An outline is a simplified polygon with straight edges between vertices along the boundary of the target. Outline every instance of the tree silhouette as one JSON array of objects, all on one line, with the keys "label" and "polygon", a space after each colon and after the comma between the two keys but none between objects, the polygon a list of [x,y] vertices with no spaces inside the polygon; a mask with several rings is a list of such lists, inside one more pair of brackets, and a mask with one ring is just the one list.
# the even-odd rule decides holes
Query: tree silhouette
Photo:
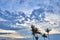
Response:
[{"label": "tree silhouette", "polygon": [[31,25],[31,29],[33,37],[33,40],[34,40],[35,34],[35,26],[33,25]]},{"label": "tree silhouette", "polygon": [[[45,40],[46,37],[47,39],[47,36],[44,32],[43,36],[41,32],[39,32],[38,28],[37,28],[33,25],[31,25],[31,29],[33,37],[33,40],[35,39],[38,40],[38,34],[41,34],[44,39]],[[46,31],[48,34],[48,38],[49,36],[49,32],[52,31],[47,28]],[[50,40],[50,38],[48,39]]]},{"label": "tree silhouette", "polygon": [[39,29],[35,28],[35,36],[36,34],[35,39],[38,40],[38,34],[37,36],[38,32],[38,30]]},{"label": "tree silhouette", "polygon": [[47,35],[44,33],[42,36],[44,39],[45,40],[46,37],[47,39]]},{"label": "tree silhouette", "polygon": [[36,34],[35,39],[38,40],[38,35],[37,36]]},{"label": "tree silhouette", "polygon": [[46,31],[48,34],[48,39],[50,40],[49,33],[49,32],[52,30],[47,28]]},{"label": "tree silhouette", "polygon": [[31,25],[31,29],[33,37],[33,40],[34,40],[34,36],[36,40],[38,40],[38,35],[36,34],[43,34],[37,30],[39,29],[37,28],[33,25]]}]

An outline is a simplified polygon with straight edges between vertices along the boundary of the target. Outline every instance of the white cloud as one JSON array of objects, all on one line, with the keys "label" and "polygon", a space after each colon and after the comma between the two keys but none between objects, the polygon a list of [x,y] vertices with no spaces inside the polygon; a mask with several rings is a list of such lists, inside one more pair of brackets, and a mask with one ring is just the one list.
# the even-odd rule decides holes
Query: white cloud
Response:
[{"label": "white cloud", "polygon": [[60,32],[56,29],[52,29],[50,32],[50,34],[60,34]]},{"label": "white cloud", "polygon": [[[6,30],[0,29],[0,33],[8,33],[6,34],[0,35],[0,37],[5,37],[14,39],[15,38],[29,38],[31,36],[23,36],[19,33],[16,31],[10,30]],[[10,33],[12,34],[7,34]]]},{"label": "white cloud", "polygon": [[10,30],[8,30],[0,29],[0,33],[16,33],[16,31]]},{"label": "white cloud", "polygon": [[[56,14],[53,14],[53,13],[47,13],[45,14],[45,21],[36,23],[36,21],[34,19],[28,23],[29,25],[28,25],[30,28],[31,24],[35,25],[35,27],[37,27],[38,29],[41,30],[42,32],[44,32],[44,29],[49,28],[49,29],[52,29],[52,30],[50,34],[54,34],[54,33],[60,33],[60,31],[58,31],[59,22],[60,22],[60,16]],[[57,28],[57,29],[54,29]],[[56,30],[54,31],[54,30]],[[56,31],[56,32],[55,32]]]},{"label": "white cloud", "polygon": [[57,27],[59,24],[60,20],[60,16],[56,14],[50,13],[46,13],[45,20],[48,21],[48,25],[49,24],[53,27]]},{"label": "white cloud", "polygon": [[2,34],[4,35],[0,35],[0,37],[5,37],[14,39],[15,38],[24,38],[26,37],[21,35],[15,34],[4,34],[6,35]]},{"label": "white cloud", "polygon": [[7,21],[7,20],[0,17],[0,21]]},{"label": "white cloud", "polygon": [[[58,29],[57,27],[59,26],[59,22],[60,22],[60,16],[56,14],[53,14],[53,13],[45,13],[45,21],[42,22],[36,22],[36,20],[34,19],[33,20],[28,19],[28,21],[25,21],[25,23],[24,24],[19,24],[19,23],[17,23],[11,27],[18,27],[19,26],[19,28],[21,28],[21,26],[23,26],[22,28],[27,28],[27,29],[32,30],[30,28],[32,24],[35,25],[35,27],[37,27],[39,30],[41,30],[41,32],[43,32],[44,33],[45,32],[44,29],[49,28],[49,29],[52,29],[51,33],[49,34],[60,33],[60,31],[57,30]],[[54,28],[57,28],[57,29],[54,29]],[[54,31],[54,30],[56,30]],[[53,30],[54,29],[54,30]],[[21,31],[22,31],[22,30]],[[27,30],[26,30],[27,31]],[[55,32],[56,31],[56,32]]]}]

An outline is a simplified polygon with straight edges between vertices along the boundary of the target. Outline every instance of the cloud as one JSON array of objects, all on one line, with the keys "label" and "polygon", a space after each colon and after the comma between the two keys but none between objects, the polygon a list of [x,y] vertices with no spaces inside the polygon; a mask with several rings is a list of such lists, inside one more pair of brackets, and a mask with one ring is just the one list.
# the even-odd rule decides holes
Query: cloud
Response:
[{"label": "cloud", "polygon": [[[45,32],[44,30],[45,30],[46,28],[52,29],[51,33],[50,34],[60,33],[60,31],[58,29],[60,29],[59,27],[59,24],[60,24],[60,16],[58,14],[54,14],[54,13],[45,13],[45,17],[44,20],[42,22],[37,22],[33,19],[34,21],[31,20],[28,24],[29,24],[29,27],[31,26],[31,24],[35,25],[35,27],[37,27],[39,30],[41,30],[41,32],[43,32],[44,33]],[[56,30],[54,31],[54,30]],[[55,32],[55,31],[57,31]]]},{"label": "cloud", "polygon": [[12,30],[6,30],[0,29],[0,33],[2,33],[2,35],[0,35],[0,37],[5,37],[14,39],[15,38],[29,38],[31,36],[23,36],[17,32]]},{"label": "cloud", "polygon": [[8,21],[6,19],[0,18],[0,21]]},{"label": "cloud", "polygon": [[1,38],[5,37],[14,39],[15,38],[24,38],[26,37],[16,34],[4,34],[6,35],[2,34],[4,35],[0,35],[0,37],[3,37]]},{"label": "cloud", "polygon": [[10,30],[8,30],[0,29],[0,33],[16,33],[16,31]]},{"label": "cloud", "polygon": [[60,34],[60,32],[56,29],[52,29],[52,31],[50,31],[50,34]]},{"label": "cloud", "polygon": [[[24,36],[19,36],[19,35],[17,35],[17,34],[21,34],[26,36],[27,35],[28,36],[29,33],[31,34],[30,32],[31,29],[30,29],[30,27],[32,23],[33,25],[35,25],[38,29],[41,30],[41,32],[43,32],[43,33],[46,32],[43,30],[47,28],[52,28],[52,30],[50,34],[54,34],[54,33],[60,33],[60,31],[58,31],[59,23],[60,22],[60,15],[59,15],[58,11],[60,11],[59,9],[59,7],[56,6],[56,3],[55,0],[51,0],[51,1],[47,0],[45,1],[45,0],[27,0],[25,1],[25,0],[0,0],[0,7],[2,10],[5,10],[3,13],[0,13],[4,15],[0,15],[1,19],[0,21],[2,21],[2,22],[0,22],[0,27],[1,29],[0,32],[8,32],[8,33],[12,33],[12,34],[9,34],[9,36],[7,35],[7,37],[9,37],[12,36],[12,38],[21,38],[22,37],[23,38]],[[40,13],[44,13],[45,14],[45,17],[44,20],[41,21],[39,21],[37,19],[40,19],[39,16],[41,16],[41,15],[39,15]],[[34,14],[32,13],[33,10],[37,10],[38,12],[36,12],[36,14]],[[22,11],[26,13],[18,13],[19,11]],[[39,8],[44,8],[39,10],[36,9],[39,9]],[[10,13],[9,11],[15,11]],[[31,15],[33,15],[33,17],[30,17]],[[2,30],[2,29],[6,29],[6,30]],[[57,3],[58,5],[59,6],[59,3]],[[32,18],[33,20],[29,19]],[[6,18],[8,21],[5,20]],[[9,11],[6,11],[6,10],[9,10]],[[57,28],[57,29],[54,29],[54,28]],[[9,12],[8,14],[7,12]],[[38,15],[37,13],[39,13]],[[25,16],[23,16],[25,14]],[[15,32],[16,34],[14,34]],[[20,16],[22,16],[20,17]],[[3,22],[3,21],[5,21]],[[57,31],[55,32],[55,31]],[[56,1],[57,1],[57,0]],[[52,3],[51,3],[52,2]],[[2,5],[3,4],[3,5]],[[5,12],[5,13],[4,12]],[[38,16],[39,15],[39,16]],[[43,15],[42,15],[43,16]],[[60,28],[59,28],[60,29]],[[17,32],[17,33],[16,32]],[[6,36],[6,35],[5,36]]]}]

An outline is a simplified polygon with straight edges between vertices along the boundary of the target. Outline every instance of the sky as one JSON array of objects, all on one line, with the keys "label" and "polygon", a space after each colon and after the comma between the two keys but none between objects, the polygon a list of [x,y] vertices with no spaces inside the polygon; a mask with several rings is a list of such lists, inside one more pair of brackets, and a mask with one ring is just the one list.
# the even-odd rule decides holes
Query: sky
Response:
[{"label": "sky", "polygon": [[[32,24],[36,26],[34,27],[37,27],[42,33],[46,33],[45,30],[47,28],[51,29],[50,35],[51,34],[60,34],[60,0],[0,0],[0,34],[1,32],[0,37],[5,37],[14,38],[28,38],[32,36],[31,32],[31,28],[30,28]],[[4,35],[1,35],[2,34]],[[13,37],[11,37],[11,36],[12,36]]]}]

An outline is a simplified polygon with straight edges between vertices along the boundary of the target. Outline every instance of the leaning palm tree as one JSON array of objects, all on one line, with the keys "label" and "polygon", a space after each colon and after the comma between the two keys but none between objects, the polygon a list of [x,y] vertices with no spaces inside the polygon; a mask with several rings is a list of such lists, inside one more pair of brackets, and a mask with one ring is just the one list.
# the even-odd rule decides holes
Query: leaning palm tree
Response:
[{"label": "leaning palm tree", "polygon": [[34,25],[31,25],[31,30],[32,28],[31,32],[32,30],[33,40],[34,40],[34,38],[37,40],[38,40],[38,35],[36,34],[42,34],[38,31],[38,27],[37,29]]},{"label": "leaning palm tree", "polygon": [[44,33],[42,36],[44,39],[45,40],[46,37],[47,39],[47,35]]},{"label": "leaning palm tree", "polygon": [[38,40],[38,34],[42,34],[43,33],[39,32],[38,28],[35,28],[35,36],[36,34],[35,39]]},{"label": "leaning palm tree", "polygon": [[48,39],[50,40],[49,33],[49,32],[52,30],[47,28],[46,31],[48,34]]},{"label": "leaning palm tree", "polygon": [[36,34],[35,39],[38,40],[38,34],[37,36],[38,32],[38,30],[39,29],[35,28],[35,36]]},{"label": "leaning palm tree", "polygon": [[34,40],[35,34],[35,26],[33,25],[31,25],[31,29],[33,37],[33,40]]},{"label": "leaning palm tree", "polygon": [[37,36],[36,34],[35,39],[38,40],[38,35]]}]

